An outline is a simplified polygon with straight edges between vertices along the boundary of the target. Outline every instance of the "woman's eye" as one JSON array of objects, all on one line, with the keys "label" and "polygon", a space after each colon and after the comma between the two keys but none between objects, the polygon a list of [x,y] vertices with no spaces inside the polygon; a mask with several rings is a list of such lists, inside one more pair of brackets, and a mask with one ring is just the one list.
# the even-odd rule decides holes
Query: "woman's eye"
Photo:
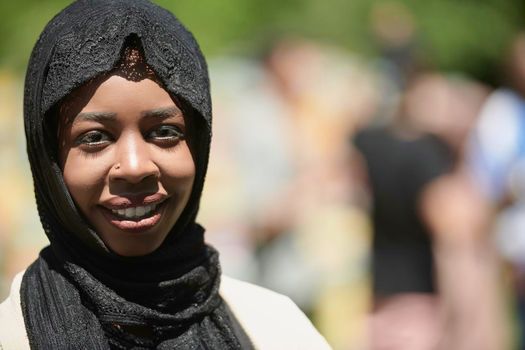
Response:
[{"label": "woman's eye", "polygon": [[163,125],[159,127],[150,132],[149,136],[151,139],[155,139],[163,141],[172,141],[170,140],[176,141],[183,137],[184,135],[182,131],[179,127],[172,125]]},{"label": "woman's eye", "polygon": [[101,131],[95,130],[82,134],[78,139],[77,137],[76,143],[77,145],[98,146],[110,141],[110,136],[105,133]]}]

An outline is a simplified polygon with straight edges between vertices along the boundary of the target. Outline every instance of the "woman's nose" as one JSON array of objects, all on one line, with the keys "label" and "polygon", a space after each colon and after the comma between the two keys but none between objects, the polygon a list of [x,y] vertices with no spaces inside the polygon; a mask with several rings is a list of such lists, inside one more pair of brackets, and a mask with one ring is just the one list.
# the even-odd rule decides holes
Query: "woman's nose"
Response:
[{"label": "woman's nose", "polygon": [[152,158],[150,148],[147,142],[140,136],[130,136],[118,141],[116,147],[115,163],[110,171],[110,180],[121,180],[134,184],[142,182],[145,179],[151,176],[159,177],[160,173],[160,170]]}]

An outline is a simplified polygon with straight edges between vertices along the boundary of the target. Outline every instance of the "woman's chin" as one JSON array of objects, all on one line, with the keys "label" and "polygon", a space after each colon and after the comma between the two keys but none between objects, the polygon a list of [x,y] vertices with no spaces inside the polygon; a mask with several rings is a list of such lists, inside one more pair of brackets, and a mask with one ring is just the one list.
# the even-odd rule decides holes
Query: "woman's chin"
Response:
[{"label": "woman's chin", "polygon": [[128,257],[135,257],[147,255],[152,253],[160,247],[164,239],[160,237],[148,237],[148,239],[144,239],[143,237],[138,237],[134,239],[127,239],[119,240],[113,239],[109,241],[107,239],[105,242],[109,249],[116,254],[121,256]]}]

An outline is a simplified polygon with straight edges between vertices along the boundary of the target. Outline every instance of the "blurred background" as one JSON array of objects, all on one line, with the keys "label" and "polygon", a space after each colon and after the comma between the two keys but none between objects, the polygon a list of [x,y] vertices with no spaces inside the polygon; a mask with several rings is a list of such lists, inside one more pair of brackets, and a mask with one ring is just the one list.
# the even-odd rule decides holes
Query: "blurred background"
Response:
[{"label": "blurred background", "polygon": [[[286,293],[302,308],[335,349],[415,349],[524,349],[525,311],[525,33],[525,2],[518,0],[328,0],[161,0],[155,2],[173,11],[195,35],[209,61],[214,109],[214,134],[210,163],[198,221],[207,228],[207,239],[220,250],[224,273]],[[26,157],[22,112],[23,80],[31,48],[48,20],[70,2],[59,0],[21,0],[0,2],[0,194],[0,299],[6,297],[12,277],[32,262],[46,242],[35,207],[30,171]]]}]

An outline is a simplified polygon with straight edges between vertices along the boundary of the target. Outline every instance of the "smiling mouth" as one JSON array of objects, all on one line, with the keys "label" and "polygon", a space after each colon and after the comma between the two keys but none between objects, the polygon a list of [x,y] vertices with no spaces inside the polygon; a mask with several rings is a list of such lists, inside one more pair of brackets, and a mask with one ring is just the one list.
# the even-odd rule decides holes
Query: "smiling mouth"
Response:
[{"label": "smiling mouth", "polygon": [[122,220],[139,221],[143,219],[147,218],[155,214],[155,211],[160,204],[160,203],[153,204],[144,206],[133,207],[124,209],[111,209],[112,214],[118,218]]},{"label": "smiling mouth", "polygon": [[123,209],[115,209],[103,208],[102,212],[108,221],[114,226],[121,230],[131,232],[141,232],[146,231],[152,228],[160,221],[162,214],[162,208],[164,208],[165,201],[143,206],[131,207]]}]

